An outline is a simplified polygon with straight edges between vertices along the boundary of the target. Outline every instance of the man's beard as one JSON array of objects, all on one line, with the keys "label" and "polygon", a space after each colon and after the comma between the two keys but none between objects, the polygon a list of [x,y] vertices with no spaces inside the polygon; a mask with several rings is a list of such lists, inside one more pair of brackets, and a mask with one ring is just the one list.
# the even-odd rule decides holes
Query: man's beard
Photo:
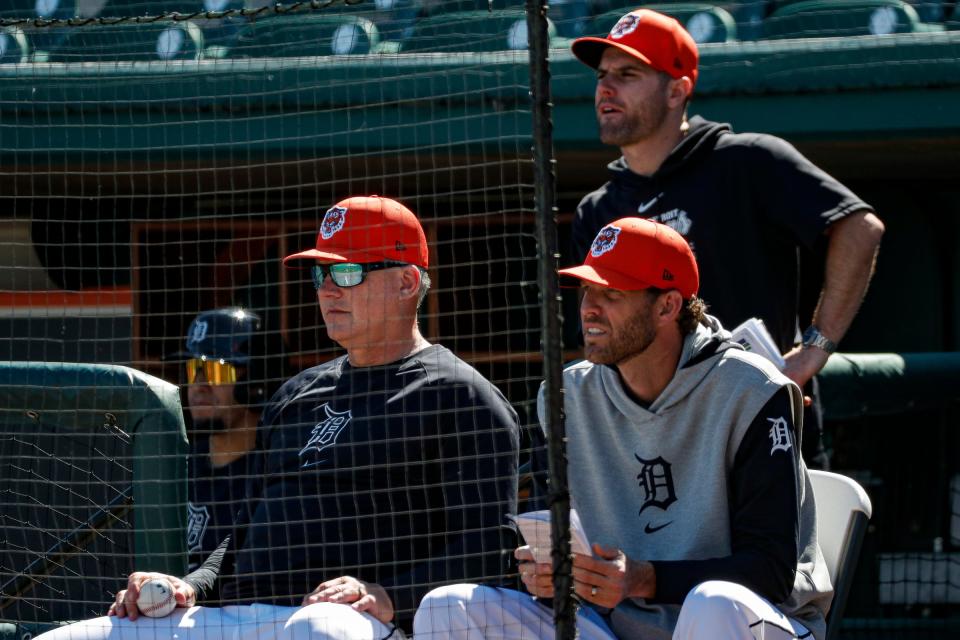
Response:
[{"label": "man's beard", "polygon": [[605,125],[598,121],[601,142],[608,145],[622,147],[637,143],[648,138],[661,129],[667,119],[668,111],[666,103],[657,100],[652,100],[632,113],[630,119],[624,119],[618,124],[609,123]]},{"label": "man's beard", "polygon": [[193,425],[193,431],[198,434],[211,435],[224,432],[227,428],[225,422],[220,418],[206,418],[198,420],[194,420]]},{"label": "man's beard", "polygon": [[631,321],[622,328],[615,337],[612,334],[605,347],[596,347],[591,351],[589,346],[586,347],[586,359],[595,364],[618,365],[644,352],[654,341],[656,337],[656,330],[650,318],[650,312],[648,308],[633,317]]}]

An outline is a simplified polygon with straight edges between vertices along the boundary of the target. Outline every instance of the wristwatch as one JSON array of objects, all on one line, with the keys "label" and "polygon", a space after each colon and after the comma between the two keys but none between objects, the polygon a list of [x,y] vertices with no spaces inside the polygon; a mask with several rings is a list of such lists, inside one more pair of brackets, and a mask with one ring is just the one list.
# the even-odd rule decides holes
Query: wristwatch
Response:
[{"label": "wristwatch", "polygon": [[811,325],[802,333],[802,347],[815,347],[820,349],[829,354],[836,352],[838,345],[834,342],[822,334],[816,325]]}]

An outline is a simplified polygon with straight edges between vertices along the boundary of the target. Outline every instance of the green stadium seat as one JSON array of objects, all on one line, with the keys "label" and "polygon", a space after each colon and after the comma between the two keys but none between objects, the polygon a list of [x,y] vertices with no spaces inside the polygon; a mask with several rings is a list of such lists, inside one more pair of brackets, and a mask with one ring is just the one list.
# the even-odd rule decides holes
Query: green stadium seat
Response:
[{"label": "green stadium seat", "polygon": [[944,25],[922,23],[914,8],[901,0],[805,0],[779,8],[764,22],[764,39],[866,36],[877,36],[901,33],[943,31]]},{"label": "green stadium seat", "polygon": [[572,38],[589,35],[591,9],[590,3],[582,0],[550,0],[548,7],[548,17],[556,26],[558,34],[563,37]]},{"label": "green stadium seat", "polygon": [[[100,8],[97,15],[107,17],[158,15],[176,12],[183,14],[190,14],[203,10],[212,10],[204,6],[210,0],[107,0]],[[43,0],[48,2],[53,0]],[[83,4],[92,4],[88,2]]]},{"label": "green stadium seat", "polygon": [[239,36],[227,54],[230,58],[248,58],[347,55],[360,55],[390,51],[390,43],[382,43],[377,27],[368,19],[353,15],[313,13],[300,15],[280,15],[256,21],[241,29]]},{"label": "green stadium seat", "polygon": [[[685,27],[698,44],[729,42],[737,40],[737,25],[731,14],[724,9],[710,4],[683,2],[685,3],[669,3],[647,4],[637,8],[650,9],[674,17]],[[594,17],[592,32],[595,35],[606,35],[626,12],[619,9]]]},{"label": "green stadium seat", "polygon": [[946,23],[947,28],[953,30],[960,30],[960,3],[955,5],[953,10],[949,17],[947,18]]},{"label": "green stadium seat", "polygon": [[[916,11],[921,21],[929,23],[933,23],[942,22],[945,17],[945,0],[902,0],[907,4],[911,5]],[[789,5],[804,1],[805,0],[773,0],[771,3],[770,13]]]},{"label": "green stadium seat", "polygon": [[6,0],[0,8],[0,17],[7,18],[32,18],[37,17],[47,19],[66,19],[78,15],[78,4],[76,0]]},{"label": "green stadium seat", "polygon": [[[480,52],[526,50],[528,46],[526,15],[522,8],[490,11],[468,11],[456,13],[440,13],[423,18],[415,24],[412,35],[402,43],[402,52]],[[550,21],[548,29],[552,47],[566,46],[567,42],[558,37],[555,25]]]},{"label": "green stadium seat", "polygon": [[14,64],[26,62],[30,61],[30,47],[26,36],[22,30],[16,27],[5,27],[0,30],[0,64]]},{"label": "green stadium seat", "polygon": [[203,33],[198,26],[188,21],[159,21],[141,24],[134,23],[100,24],[69,28],[63,40],[49,51],[49,60],[55,62],[95,62],[191,60],[201,58],[204,47]]},{"label": "green stadium seat", "polygon": [[[657,0],[655,5],[662,7],[655,10],[674,15],[666,5],[701,4],[727,12],[722,20],[726,21],[726,15],[733,19],[737,29],[731,39],[742,40],[756,40],[761,36],[763,19],[771,12],[771,0],[716,0],[705,2],[698,2],[694,0]],[[651,8],[649,4],[644,5],[643,0],[600,0],[592,4],[595,8],[594,15],[599,16],[608,12],[613,13],[619,11],[621,15],[631,10],[644,6]],[[710,38],[709,42],[725,41]]]}]

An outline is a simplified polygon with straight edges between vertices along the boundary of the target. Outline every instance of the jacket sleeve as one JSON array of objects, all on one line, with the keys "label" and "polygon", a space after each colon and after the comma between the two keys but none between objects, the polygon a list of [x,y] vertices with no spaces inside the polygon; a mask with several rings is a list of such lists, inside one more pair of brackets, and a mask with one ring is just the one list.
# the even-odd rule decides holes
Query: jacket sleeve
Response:
[{"label": "jacket sleeve", "polygon": [[229,549],[231,537],[227,535],[218,546],[204,561],[198,568],[183,578],[184,582],[193,586],[196,592],[196,602],[208,605],[218,603],[219,599],[218,578],[222,570],[222,566]]},{"label": "jacket sleeve", "polygon": [[694,586],[708,580],[724,580],[742,584],[775,604],[785,601],[792,591],[798,556],[800,485],[799,452],[789,390],[785,386],[771,398],[751,423],[736,454],[730,480],[730,511],[732,552],[730,556],[701,560],[653,562],[657,581],[655,602],[680,604]]}]

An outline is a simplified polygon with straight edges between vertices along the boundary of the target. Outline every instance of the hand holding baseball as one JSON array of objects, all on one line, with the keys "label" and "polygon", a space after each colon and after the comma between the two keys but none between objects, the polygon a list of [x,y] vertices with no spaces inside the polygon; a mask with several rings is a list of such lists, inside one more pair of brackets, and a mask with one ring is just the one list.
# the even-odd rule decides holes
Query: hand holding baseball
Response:
[{"label": "hand holding baseball", "polygon": [[[151,572],[133,572],[128,578],[127,588],[118,592],[115,599],[108,612],[107,616],[129,617],[131,621],[136,620],[141,613],[154,617],[161,617],[168,614],[176,607],[192,607],[196,600],[196,593],[193,587],[177,577]],[[173,606],[163,604],[164,591],[167,587],[171,590],[174,602]],[[149,596],[141,593],[145,586],[149,592]],[[150,609],[141,611],[141,605]],[[141,602],[141,596],[146,599]],[[163,582],[169,585],[164,587]],[[160,581],[159,585],[154,581]]]}]

